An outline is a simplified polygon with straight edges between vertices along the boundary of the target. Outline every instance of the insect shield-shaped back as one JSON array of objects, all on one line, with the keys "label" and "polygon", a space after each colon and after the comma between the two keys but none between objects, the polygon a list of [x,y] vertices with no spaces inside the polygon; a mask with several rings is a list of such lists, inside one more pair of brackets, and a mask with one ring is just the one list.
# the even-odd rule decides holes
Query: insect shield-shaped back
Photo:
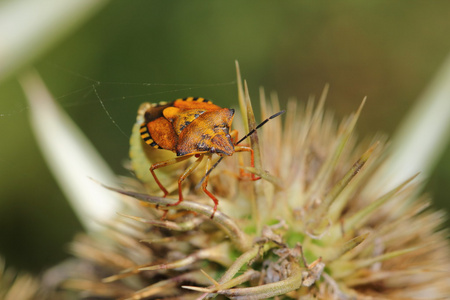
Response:
[{"label": "insect shield-shaped back", "polygon": [[211,111],[197,110],[190,110],[183,113],[177,113],[172,120],[175,130],[179,132],[176,150],[177,156],[181,156],[193,153],[215,153],[221,155],[232,155],[234,152],[234,146],[230,134],[230,129],[234,114],[234,109],[223,108],[218,110]]},{"label": "insect shield-shaped back", "polygon": [[[183,147],[181,145],[192,139],[200,145],[201,135],[191,137],[185,132],[188,130],[194,134],[199,130],[188,129],[196,127],[211,137],[215,136],[214,132],[207,133],[209,126],[226,126],[230,127],[234,112],[229,112],[230,109],[224,109],[203,98],[187,97],[189,98],[178,99],[170,103],[162,102],[158,104],[151,105],[144,114],[144,121],[141,125],[140,132],[142,138],[146,144],[156,149],[161,149],[170,150],[180,156],[199,152],[198,148],[189,143]],[[204,153],[210,150],[199,150]],[[208,145],[215,149],[213,145]],[[224,113],[222,110],[228,111]],[[205,116],[212,115],[209,117]]]}]

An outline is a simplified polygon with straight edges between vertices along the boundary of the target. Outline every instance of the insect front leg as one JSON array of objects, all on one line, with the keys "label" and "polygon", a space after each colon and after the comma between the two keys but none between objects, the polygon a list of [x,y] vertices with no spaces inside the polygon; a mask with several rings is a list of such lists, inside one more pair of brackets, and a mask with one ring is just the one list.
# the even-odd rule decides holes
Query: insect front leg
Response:
[{"label": "insect front leg", "polygon": [[[254,152],[252,148],[247,146],[235,146],[235,152],[250,152],[251,156],[251,167],[255,168],[254,167]],[[261,177],[254,175],[256,174],[251,173],[249,174],[244,172],[244,171],[241,167],[240,171],[240,175],[243,177],[247,177],[249,176],[252,178],[249,180],[255,181],[261,179]]]},{"label": "insect front leg", "polygon": [[167,190],[161,183],[157,177],[154,171],[154,170],[183,161],[188,159],[193,155],[185,155],[187,156],[182,156],[173,158],[165,161],[159,162],[154,164],[150,167],[150,171],[155,181],[163,192],[165,197],[169,194]]},{"label": "insect front leg", "polygon": [[[251,176],[251,174],[246,173],[243,168],[244,166],[244,161],[242,156],[240,154],[238,157],[239,167],[240,165],[239,173],[239,177],[242,178],[247,178]],[[230,136],[231,136],[233,140],[233,144],[235,145],[235,152],[239,152],[238,148],[239,149],[241,149],[243,147],[251,149],[250,147],[244,146],[237,146],[238,136],[238,131],[235,129],[230,132]],[[252,167],[254,162],[253,154],[253,150],[250,150],[252,154]],[[241,150],[241,152],[244,151],[248,151],[246,150]],[[252,176],[252,180],[257,180],[255,179],[254,179]]]},{"label": "insect front leg", "polygon": [[213,201],[214,203],[214,207],[212,215],[210,217],[212,220],[214,216],[217,209],[218,203],[218,199],[210,192],[206,189],[207,187],[209,177],[208,170],[210,170],[211,166],[212,155],[211,154],[207,156],[205,179],[202,184],[202,188],[203,192],[209,196]]},{"label": "insect front leg", "polygon": [[[175,206],[179,204],[183,201],[182,188],[181,186],[183,181],[196,169],[201,162],[204,156],[203,154],[202,154],[198,156],[197,160],[188,167],[179,178],[178,180],[178,184],[179,200],[175,203],[166,205],[169,206]],[[192,156],[191,153],[190,155],[186,155],[187,157],[188,158]],[[186,156],[181,156],[184,157]]]},{"label": "insect front leg", "polygon": [[235,129],[231,131],[230,134],[231,137],[234,145],[236,145],[236,144],[238,140],[238,130]]}]

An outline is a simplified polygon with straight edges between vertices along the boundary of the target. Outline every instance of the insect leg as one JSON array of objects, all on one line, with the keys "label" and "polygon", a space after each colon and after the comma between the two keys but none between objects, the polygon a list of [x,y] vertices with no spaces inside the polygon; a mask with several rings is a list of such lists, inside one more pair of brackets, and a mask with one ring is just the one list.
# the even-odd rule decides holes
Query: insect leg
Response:
[{"label": "insect leg", "polygon": [[205,174],[205,179],[202,184],[202,188],[203,192],[209,196],[213,201],[214,203],[214,207],[212,215],[210,217],[212,220],[214,216],[217,209],[218,203],[218,199],[210,192],[206,189],[208,182],[209,176],[208,171],[211,167],[211,164],[212,156],[210,153],[208,156],[207,154],[206,170]]},{"label": "insect leg", "polygon": [[[242,155],[239,155],[238,158],[239,165],[240,167],[239,176],[243,178],[244,177],[246,177],[247,173],[246,175],[243,169],[244,163],[244,161]],[[238,130],[235,129],[230,132],[230,136],[232,137],[233,144],[236,145],[237,145],[238,137]]]},{"label": "insect leg", "polygon": [[238,130],[235,129],[231,131],[230,134],[231,137],[234,145],[236,145],[236,144],[238,140]]},{"label": "insect leg", "polygon": [[164,197],[165,197],[169,194],[167,190],[161,183],[157,177],[154,171],[154,170],[170,165],[183,161],[191,157],[193,155],[188,155],[184,156],[176,157],[175,158],[160,162],[154,164],[150,167],[150,171],[156,182],[160,188],[164,193]]},{"label": "insect leg", "polygon": [[[251,167],[255,168],[254,167],[254,152],[252,148],[247,146],[235,146],[235,152],[250,152],[251,154]],[[251,180],[254,181],[261,179],[262,178],[255,175],[256,174],[251,173]],[[242,169],[241,170],[241,175],[246,175]]]},{"label": "insect leg", "polygon": [[[183,181],[196,169],[201,162],[204,156],[205,155],[200,155],[195,162],[190,165],[183,173],[179,178],[178,180],[178,184],[179,200],[175,203],[166,205],[169,206],[175,206],[179,204],[183,201],[182,188],[181,186]],[[187,157],[191,157],[193,155],[186,155]]]}]

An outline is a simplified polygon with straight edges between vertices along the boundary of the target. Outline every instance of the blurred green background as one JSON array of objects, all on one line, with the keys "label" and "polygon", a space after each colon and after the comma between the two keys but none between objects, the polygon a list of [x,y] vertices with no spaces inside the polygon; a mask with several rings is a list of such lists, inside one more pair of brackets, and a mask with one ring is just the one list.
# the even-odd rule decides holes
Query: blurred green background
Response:
[{"label": "blurred green background", "polygon": [[[450,1],[301,1],[161,1],[111,1],[107,6],[41,56],[33,65],[40,73],[54,96],[91,140],[116,173],[126,175],[123,165],[128,153],[128,139],[110,120],[93,90],[94,83],[98,94],[114,121],[128,135],[134,122],[139,104],[144,101],[154,102],[188,96],[200,96],[208,98],[223,106],[237,106],[234,59],[239,60],[244,78],[248,80],[251,98],[257,99],[259,86],[264,86],[267,92],[276,91],[283,102],[292,96],[304,102],[311,94],[318,96],[327,82],[331,88],[326,104],[339,118],[353,112],[365,95],[369,98],[358,125],[360,136],[382,132],[391,134],[438,70],[449,52]],[[7,263],[21,269],[37,272],[56,263],[67,256],[66,245],[81,228],[46,166],[33,136],[27,119],[28,109],[24,96],[15,78],[11,77],[0,84],[0,253],[7,258]],[[436,207],[449,209],[450,150],[446,152],[425,189],[436,198]]]}]

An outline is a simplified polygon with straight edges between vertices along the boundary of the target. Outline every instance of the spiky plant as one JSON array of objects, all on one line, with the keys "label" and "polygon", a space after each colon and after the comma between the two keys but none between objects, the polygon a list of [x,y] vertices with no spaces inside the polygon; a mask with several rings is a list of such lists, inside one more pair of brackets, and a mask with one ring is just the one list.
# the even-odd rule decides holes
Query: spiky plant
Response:
[{"label": "spiky plant", "polygon": [[[163,212],[160,208],[175,201],[172,197],[162,198],[148,171],[149,164],[162,159],[157,156],[165,151],[147,149],[135,132],[131,139],[131,164],[139,180],[126,178],[121,188],[105,187],[122,195],[126,208],[114,219],[104,222],[104,230],[93,234],[82,234],[72,243],[71,250],[78,259],[71,269],[69,279],[63,281],[61,287],[87,296],[120,299],[203,299],[217,296],[238,299],[360,299],[444,299],[450,296],[450,254],[446,231],[440,229],[444,217],[442,213],[428,209],[429,203],[426,197],[417,195],[418,183],[413,181],[414,175],[395,188],[387,190],[376,184],[374,175],[385,158],[385,147],[382,139],[357,143],[354,128],[362,108],[338,124],[332,115],[324,110],[327,87],[316,105],[313,100],[303,105],[288,101],[285,120],[275,119],[249,138],[255,153],[255,168],[246,168],[263,179],[257,182],[241,181],[234,174],[238,173],[237,155],[225,160],[211,173],[209,188],[220,199],[219,208],[213,219],[209,218],[213,211],[209,199],[194,188],[203,174],[196,174],[184,187],[185,201],[171,208],[165,219],[161,220]],[[243,86],[238,72],[240,108],[243,115],[241,125],[246,130],[256,127],[248,90]],[[267,100],[261,91],[261,119],[280,110],[276,95]],[[184,168],[179,166],[158,174],[174,192],[176,180]],[[143,120],[140,112],[134,132]]]},{"label": "spiky plant", "polygon": [[13,300],[17,299],[26,300],[31,300],[36,299],[39,294],[39,281],[28,274],[18,273],[10,268],[6,268],[4,260],[0,257],[0,299],[7,300]]}]

